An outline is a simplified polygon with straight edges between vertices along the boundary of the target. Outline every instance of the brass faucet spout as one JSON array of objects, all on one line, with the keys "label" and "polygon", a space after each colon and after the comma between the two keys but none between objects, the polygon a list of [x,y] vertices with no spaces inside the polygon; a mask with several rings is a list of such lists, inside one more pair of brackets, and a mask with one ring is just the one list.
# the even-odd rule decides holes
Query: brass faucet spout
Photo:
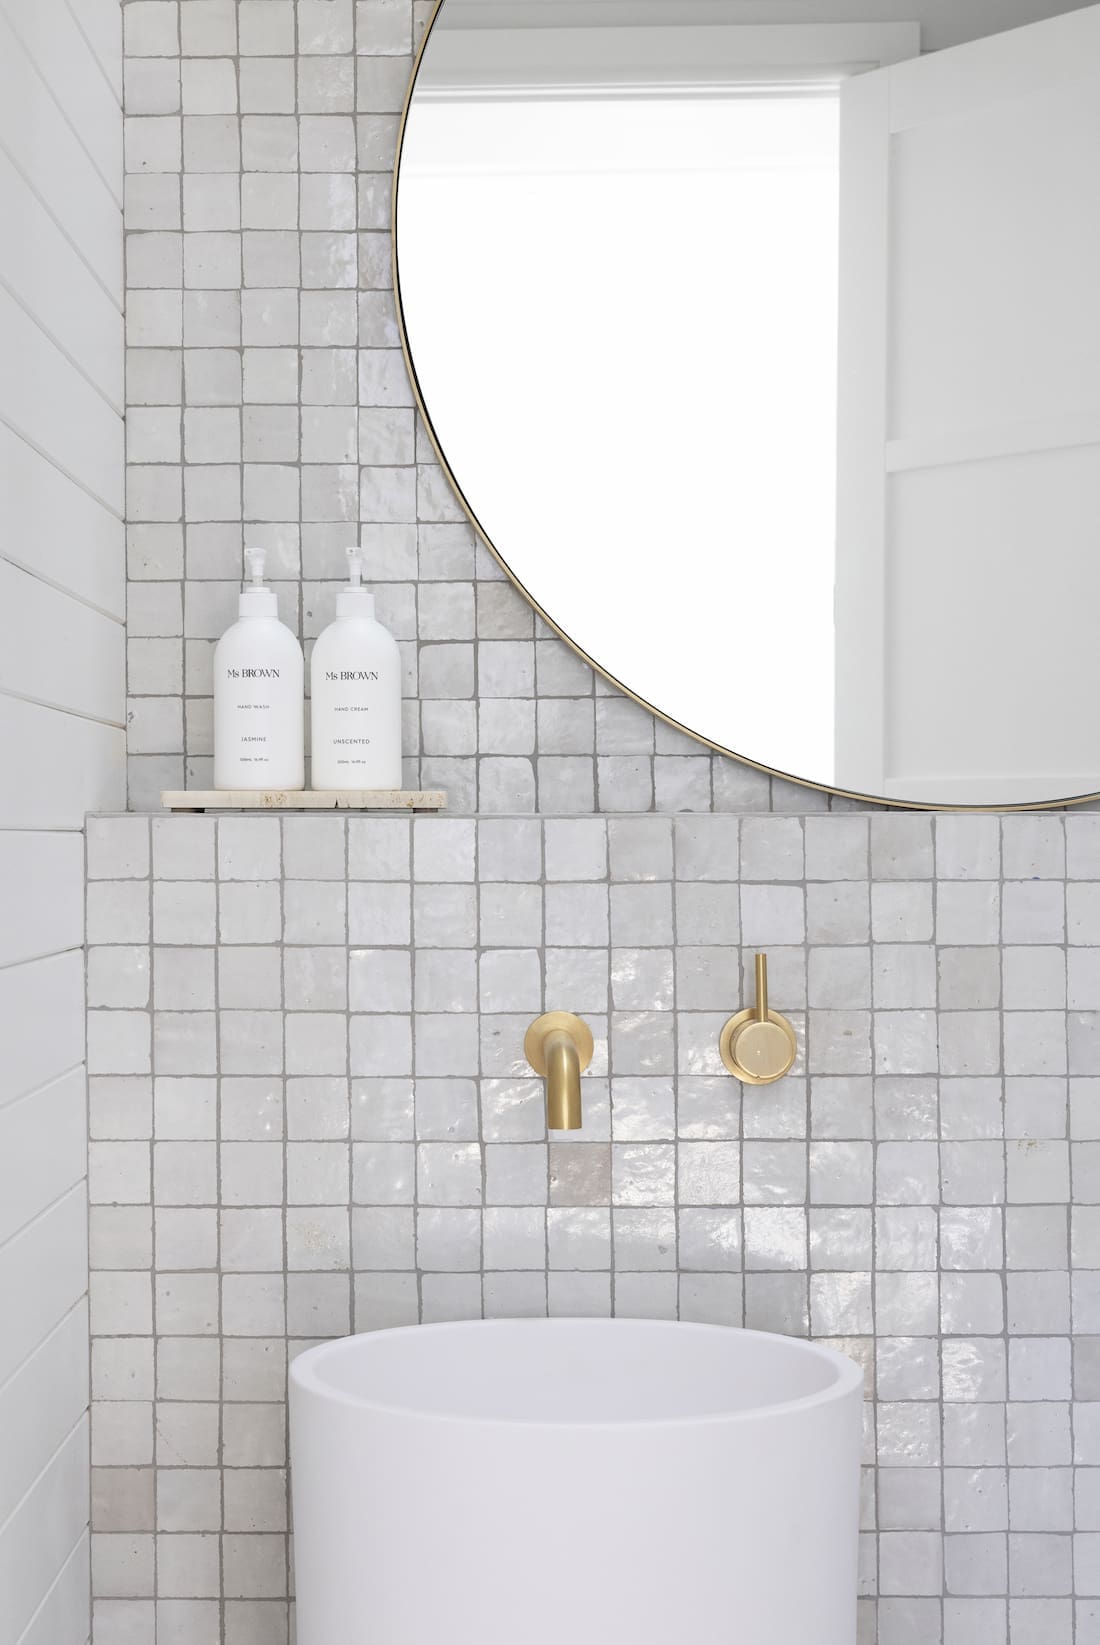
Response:
[{"label": "brass faucet spout", "polygon": [[543,1053],[546,1065],[547,1093],[547,1125],[549,1130],[579,1130],[582,1125],[582,1115],[579,1054],[575,1042],[564,1029],[550,1031],[543,1043]]},{"label": "brass faucet spout", "polygon": [[532,1023],[525,1038],[524,1049],[529,1063],[546,1081],[547,1126],[549,1130],[577,1130],[582,1128],[581,1074],[591,1061],[594,1045],[590,1029],[581,1019],[565,1012],[549,1012]]}]

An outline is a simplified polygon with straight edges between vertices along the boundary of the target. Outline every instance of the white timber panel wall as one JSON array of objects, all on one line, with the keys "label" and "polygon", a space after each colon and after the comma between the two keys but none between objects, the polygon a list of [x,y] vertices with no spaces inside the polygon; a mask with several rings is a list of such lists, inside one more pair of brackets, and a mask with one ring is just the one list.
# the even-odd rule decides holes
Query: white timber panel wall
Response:
[{"label": "white timber panel wall", "polygon": [[121,0],[0,0],[0,437],[0,1389],[0,1645],[82,1645],[90,1638],[88,1278],[83,948],[84,820],[87,812],[124,804],[124,465]]}]

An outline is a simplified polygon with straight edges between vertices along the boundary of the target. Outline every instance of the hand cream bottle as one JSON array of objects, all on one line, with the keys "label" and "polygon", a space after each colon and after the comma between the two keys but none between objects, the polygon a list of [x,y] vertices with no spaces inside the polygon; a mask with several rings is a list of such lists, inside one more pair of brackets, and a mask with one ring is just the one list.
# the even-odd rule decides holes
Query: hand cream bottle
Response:
[{"label": "hand cream bottle", "polygon": [[399,790],[402,785],[401,709],[401,660],[397,642],[376,619],[373,594],[361,586],[362,554],[358,547],[348,548],[349,584],[339,594],[336,617],[316,639],[311,660],[311,786],[315,789]]}]

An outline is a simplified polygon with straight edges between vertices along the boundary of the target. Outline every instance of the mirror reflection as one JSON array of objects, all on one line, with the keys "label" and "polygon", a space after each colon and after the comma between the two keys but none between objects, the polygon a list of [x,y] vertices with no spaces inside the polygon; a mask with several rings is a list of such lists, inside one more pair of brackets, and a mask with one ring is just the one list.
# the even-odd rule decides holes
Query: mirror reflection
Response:
[{"label": "mirror reflection", "polygon": [[1100,5],[1068,10],[1035,0],[866,5],[862,22],[820,0],[776,10],[732,0],[443,0],[422,55],[404,128],[396,207],[399,302],[412,370],[433,435],[473,520],[527,596],[584,655],[638,700],[715,746],[802,781],[902,803],[992,805],[1051,803],[1100,790],[1095,618],[1100,582],[1100,219],[1089,207],[1100,160]]}]

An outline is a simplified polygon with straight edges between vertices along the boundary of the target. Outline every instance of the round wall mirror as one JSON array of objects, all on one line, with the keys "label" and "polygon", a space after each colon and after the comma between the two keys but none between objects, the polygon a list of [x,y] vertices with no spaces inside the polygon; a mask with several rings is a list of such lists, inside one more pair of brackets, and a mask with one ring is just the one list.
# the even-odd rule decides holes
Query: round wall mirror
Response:
[{"label": "round wall mirror", "polygon": [[804,783],[899,805],[1008,807],[1062,804],[1100,791],[1100,218],[1091,206],[1100,169],[1100,5],[876,0],[807,0],[779,9],[731,0],[441,0],[423,46],[404,119],[395,195],[396,284],[403,339],[423,415],[461,501],[510,577],[555,629],[618,687],[710,746]]}]

